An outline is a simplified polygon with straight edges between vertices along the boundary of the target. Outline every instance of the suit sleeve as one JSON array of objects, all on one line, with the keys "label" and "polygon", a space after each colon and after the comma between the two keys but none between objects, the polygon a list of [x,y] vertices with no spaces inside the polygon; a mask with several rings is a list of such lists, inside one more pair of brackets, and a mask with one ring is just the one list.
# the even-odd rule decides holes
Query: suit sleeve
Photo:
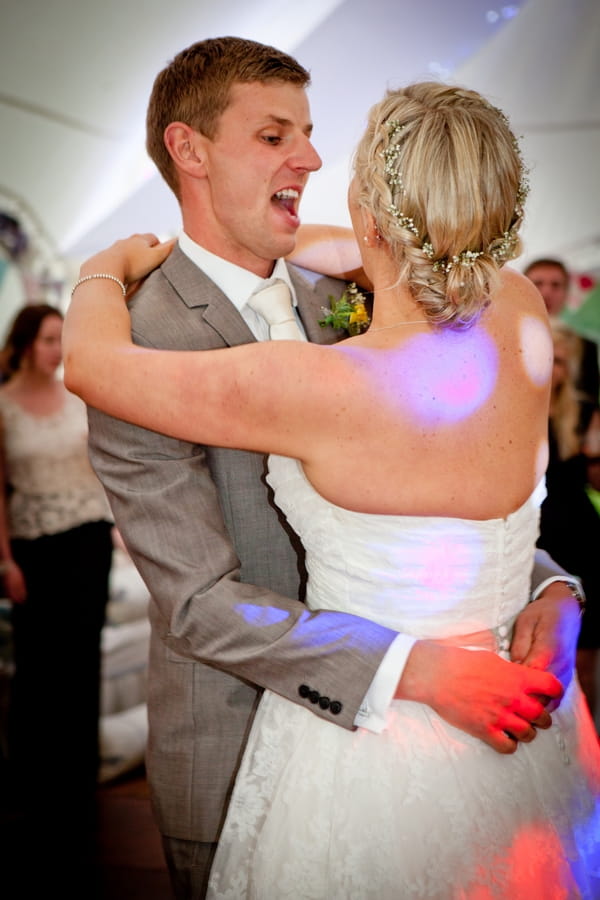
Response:
[{"label": "suit sleeve", "polygon": [[569,577],[568,573],[560,566],[556,563],[552,557],[544,550],[537,548],[535,554],[531,580],[531,593],[535,592],[538,587],[545,581],[550,578],[559,577]]},{"label": "suit sleeve", "polygon": [[205,449],[132,426],[90,409],[90,459],[107,492],[121,535],[152,596],[154,626],[172,653],[213,666],[241,679],[272,690],[345,727],[352,728],[358,710],[379,665],[396,633],[366,620],[334,611],[310,612],[301,601],[240,580],[240,564],[225,526],[219,497],[208,466]]}]

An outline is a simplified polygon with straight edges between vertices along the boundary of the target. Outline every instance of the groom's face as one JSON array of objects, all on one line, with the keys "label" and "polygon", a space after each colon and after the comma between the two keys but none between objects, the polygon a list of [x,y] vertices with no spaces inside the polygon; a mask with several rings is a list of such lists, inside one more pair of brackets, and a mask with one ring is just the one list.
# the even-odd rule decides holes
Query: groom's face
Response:
[{"label": "groom's face", "polygon": [[304,88],[281,81],[263,83],[233,84],[229,104],[221,116],[214,139],[202,138],[203,154],[209,194],[208,212],[210,245],[207,249],[264,277],[270,274],[274,261],[292,251],[300,220],[298,214],[299,203],[310,173],[320,168],[321,161],[311,142],[312,125],[307,97]]}]

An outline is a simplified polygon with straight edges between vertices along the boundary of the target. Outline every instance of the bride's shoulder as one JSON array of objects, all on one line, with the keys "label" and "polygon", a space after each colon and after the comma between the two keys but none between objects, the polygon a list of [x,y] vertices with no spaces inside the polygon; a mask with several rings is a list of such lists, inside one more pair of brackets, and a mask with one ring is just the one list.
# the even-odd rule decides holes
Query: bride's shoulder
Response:
[{"label": "bride's shoulder", "polygon": [[526,276],[512,268],[504,267],[501,271],[501,285],[490,307],[489,328],[499,348],[505,365],[512,370],[523,365],[530,377],[519,382],[524,391],[528,385],[533,391],[549,382],[553,357],[552,348],[552,340],[546,308],[540,292]]},{"label": "bride's shoulder", "polygon": [[514,268],[504,266],[500,271],[500,291],[511,301],[524,307],[533,314],[538,314],[546,319],[547,315],[543,299],[539,291],[530,279]]}]

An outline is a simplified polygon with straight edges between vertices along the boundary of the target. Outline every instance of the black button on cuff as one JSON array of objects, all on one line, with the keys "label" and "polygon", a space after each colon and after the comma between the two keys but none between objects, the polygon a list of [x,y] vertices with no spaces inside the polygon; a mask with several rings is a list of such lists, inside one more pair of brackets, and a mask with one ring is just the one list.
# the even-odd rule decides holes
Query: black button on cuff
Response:
[{"label": "black button on cuff", "polygon": [[343,709],[343,705],[340,701],[336,700],[331,701],[327,696],[321,696],[316,689],[311,689],[307,684],[301,684],[298,689],[299,694],[303,699],[307,699],[313,704],[318,704],[322,710],[327,710],[328,708],[333,715],[339,715]]}]

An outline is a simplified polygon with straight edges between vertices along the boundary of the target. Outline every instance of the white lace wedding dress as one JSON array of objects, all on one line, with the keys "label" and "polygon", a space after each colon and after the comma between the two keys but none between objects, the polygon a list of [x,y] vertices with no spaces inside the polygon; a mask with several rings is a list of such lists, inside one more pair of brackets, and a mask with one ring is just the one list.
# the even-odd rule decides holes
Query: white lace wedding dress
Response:
[{"label": "white lace wedding dress", "polygon": [[[393,701],[385,732],[349,731],[328,723],[303,708],[267,691],[261,703],[236,784],[212,872],[209,898],[356,900],[399,898],[430,900],[550,900],[600,897],[600,750],[577,683],[573,683],[553,719],[554,725],[508,757],[447,724],[428,707],[409,701]],[[421,637],[439,638],[489,630],[499,646],[507,643],[515,616],[526,601],[542,490],[508,518],[485,521],[358,514],[330,504],[313,490],[297,461],[272,456],[269,477],[278,503],[306,545],[311,607],[341,608]]]}]

